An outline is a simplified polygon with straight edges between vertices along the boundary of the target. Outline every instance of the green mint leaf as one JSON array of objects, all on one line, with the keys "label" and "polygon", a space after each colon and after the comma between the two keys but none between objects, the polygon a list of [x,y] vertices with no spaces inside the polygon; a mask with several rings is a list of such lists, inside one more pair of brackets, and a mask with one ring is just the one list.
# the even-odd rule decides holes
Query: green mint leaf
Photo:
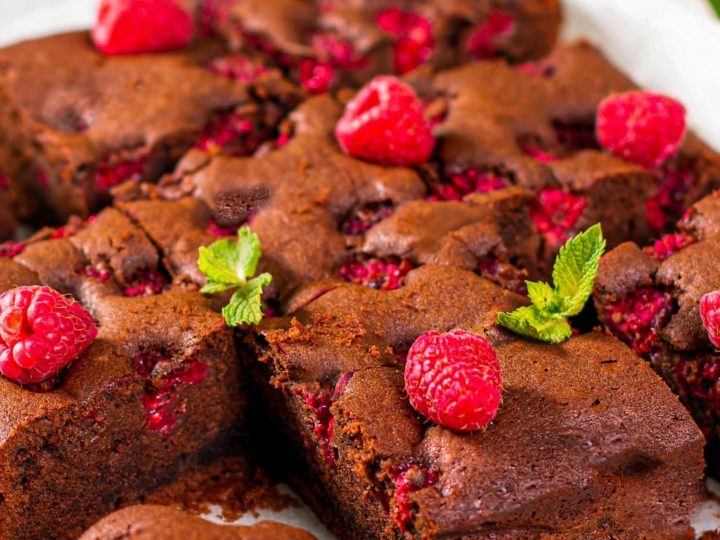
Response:
[{"label": "green mint leaf", "polygon": [[232,327],[244,324],[258,324],[263,318],[262,288],[272,282],[272,275],[265,273],[254,278],[262,252],[259,237],[246,226],[238,230],[238,239],[234,241],[227,239],[220,240],[207,247],[199,248],[198,268],[207,278],[205,286],[200,291],[205,294],[215,294],[232,289],[236,289],[228,304],[222,311],[228,325]]},{"label": "green mint leaf", "polygon": [[228,326],[234,327],[243,324],[257,324],[263,319],[262,299],[263,287],[271,283],[272,279],[271,274],[264,273],[259,276],[252,279],[238,288],[233,295],[229,303],[222,309],[222,313],[226,320]]},{"label": "green mint leaf", "polygon": [[714,10],[719,17],[720,15],[720,0],[709,0],[709,2]]},{"label": "green mint leaf", "polygon": [[238,248],[237,253],[236,268],[238,275],[242,276],[245,280],[255,275],[258,263],[262,254],[261,246],[259,237],[247,227],[242,227],[238,232]]},{"label": "green mint leaf", "polygon": [[562,306],[559,313],[565,317],[574,316],[581,312],[591,293],[597,276],[600,257],[604,252],[606,243],[603,237],[600,224],[596,224],[568,241],[560,250],[554,264],[553,273],[553,278],[556,294],[561,300]]},{"label": "green mint leaf", "polygon": [[245,281],[244,276],[239,277],[236,269],[238,249],[235,242],[228,239],[222,239],[214,243],[208,247],[200,247],[199,251],[198,268],[207,278],[209,282],[227,285],[228,288],[242,284]]},{"label": "green mint leaf", "polygon": [[510,313],[498,313],[498,323],[503,326],[518,334],[538,340],[551,343],[561,343],[572,336],[572,329],[567,320],[563,317],[548,314],[537,308],[534,306],[523,306]]},{"label": "green mint leaf", "polygon": [[521,335],[552,343],[559,343],[572,336],[572,328],[567,319],[580,313],[591,294],[598,273],[599,261],[605,249],[606,242],[602,235],[601,225],[597,224],[569,240],[560,250],[553,267],[553,276],[554,288],[543,282],[526,282],[529,298],[533,305],[521,307],[510,313],[499,313],[497,320],[499,324]]},{"label": "green mint leaf", "polygon": [[542,311],[552,312],[558,303],[555,290],[546,283],[542,282],[536,282],[526,281],[528,295],[533,305]]}]

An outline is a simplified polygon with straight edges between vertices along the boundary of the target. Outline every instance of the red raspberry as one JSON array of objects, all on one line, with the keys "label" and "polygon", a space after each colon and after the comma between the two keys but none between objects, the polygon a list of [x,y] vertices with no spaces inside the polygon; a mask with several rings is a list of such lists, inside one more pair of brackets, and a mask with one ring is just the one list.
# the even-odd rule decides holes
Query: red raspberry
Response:
[{"label": "red raspberry", "polygon": [[341,277],[348,282],[366,286],[377,290],[388,291],[398,289],[403,285],[405,277],[413,268],[412,263],[406,259],[398,259],[394,258],[380,259],[373,258],[365,261],[353,260],[349,261],[343,264],[339,271]]},{"label": "red raspberry", "polygon": [[187,45],[193,37],[194,31],[193,21],[189,13],[173,0],[102,0],[98,11],[96,23],[92,31],[92,37],[97,49],[107,55],[117,55],[160,52],[181,48]]},{"label": "red raspberry", "polygon": [[10,290],[0,295],[0,372],[7,377],[22,384],[39,383],[51,377],[65,367],[78,356],[90,345],[97,335],[97,330],[91,315],[77,302],[48,287],[42,286],[27,286]]},{"label": "red raspberry", "polygon": [[676,154],[686,132],[685,109],[682,104],[671,98],[658,94],[641,91],[633,91],[609,96],[598,106],[596,124],[597,137],[601,145],[617,156],[632,162],[648,167],[655,167],[668,158]]},{"label": "red raspberry", "polygon": [[605,307],[605,323],[614,335],[631,346],[638,355],[648,355],[655,349],[659,338],[660,329],[668,322],[673,312],[673,301],[670,294],[650,287],[645,287],[634,291],[618,301],[609,303]]},{"label": "red raspberry", "polygon": [[340,145],[346,153],[351,156],[386,165],[410,166],[424,163],[429,159],[435,144],[430,125],[424,117],[422,104],[412,88],[394,77],[380,75],[362,88],[354,99],[349,102],[342,117],[336,127],[336,136]]},{"label": "red raspberry", "polygon": [[486,426],[495,417],[501,401],[502,379],[500,364],[493,346],[480,335],[460,330],[455,330],[442,334],[435,332],[426,332],[414,342],[408,353],[405,369],[405,386],[412,406],[420,413],[439,425],[459,431],[474,431]]},{"label": "red raspberry", "polygon": [[708,332],[709,339],[716,348],[720,348],[720,290],[717,290],[703,295],[700,301],[700,312],[704,325]]}]

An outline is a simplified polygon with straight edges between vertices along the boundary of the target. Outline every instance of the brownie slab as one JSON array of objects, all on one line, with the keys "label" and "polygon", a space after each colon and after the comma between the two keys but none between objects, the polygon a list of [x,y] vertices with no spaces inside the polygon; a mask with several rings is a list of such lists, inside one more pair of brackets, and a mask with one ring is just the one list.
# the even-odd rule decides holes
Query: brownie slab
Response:
[{"label": "brownie slab", "polygon": [[[497,313],[520,305],[522,298],[466,270],[429,264],[409,273],[405,287],[390,292],[343,284],[308,303],[291,318],[267,321],[260,326],[257,346],[261,361],[248,360],[255,382],[253,390],[263,395],[254,402],[268,404],[271,422],[282,432],[269,446],[285,450],[270,457],[272,464],[288,455],[287,469],[296,486],[340,538],[536,538],[687,537],[690,533],[688,519],[703,496],[703,437],[675,396],[640,358],[614,338],[596,333],[576,337],[560,346],[530,342],[492,327]],[[483,431],[461,434],[423,421],[410,406],[405,395],[402,371],[404,351],[424,330],[444,331],[455,328],[484,331],[498,351],[504,378],[503,402],[495,420]]]},{"label": "brownie slab", "polygon": [[599,317],[607,330],[629,344],[658,371],[688,407],[708,439],[707,459],[714,474],[718,472],[718,445],[720,441],[720,410],[717,405],[716,387],[719,376],[720,357],[710,341],[699,311],[700,298],[705,294],[720,289],[720,275],[715,261],[720,251],[720,195],[716,192],[697,203],[678,224],[677,231],[644,248],[632,243],[623,244],[603,257],[595,293],[595,301]]},{"label": "brownie slab", "polygon": [[43,283],[80,300],[96,319],[100,334],[93,344],[58,376],[38,385],[24,387],[0,377],[0,528],[5,539],[75,538],[90,524],[113,509],[139,501],[160,485],[174,481],[183,470],[225,453],[234,444],[243,419],[246,401],[242,374],[238,370],[232,332],[199,293],[172,287],[163,279],[156,250],[140,229],[118,212],[109,208],[83,228],[56,232],[56,238],[31,242],[14,260],[0,257],[0,291],[18,286]]},{"label": "brownie slab", "polygon": [[273,540],[281,538],[291,540],[313,540],[314,536],[302,530],[270,521],[263,521],[251,526],[218,525],[169,507],[154,505],[137,505],[120,510],[106,517],[85,532],[78,540],[115,540],[119,538],[126,540],[167,540],[199,538],[210,540]]},{"label": "brownie slab", "polygon": [[[105,57],[94,49],[87,32],[75,32],[28,41],[0,50],[0,127],[0,155],[5,173],[18,197],[18,212],[24,218],[48,221],[48,209],[61,224],[73,213],[86,217],[109,200],[109,190],[129,180],[155,180],[164,172],[171,169],[182,154],[193,145],[208,146],[207,141],[233,113],[249,121],[256,120],[257,111],[247,109],[253,102],[253,92],[248,85],[223,76],[210,68],[210,61],[225,54],[224,48],[214,41],[202,41],[188,49],[164,54]],[[292,91],[274,74],[260,75],[268,97],[276,88],[279,99]],[[260,143],[253,139],[270,135],[260,132],[261,125],[238,126],[248,144],[250,154]]]},{"label": "brownie slab", "polygon": [[720,185],[720,157],[690,132],[677,156],[653,170],[626,162],[601,150],[596,138],[594,123],[599,102],[613,93],[635,89],[635,84],[586,42],[559,45],[548,57],[517,67],[496,63],[478,63],[439,73],[430,83],[434,92],[446,97],[445,110],[436,128],[438,139],[438,175],[434,192],[438,198],[459,198],[465,194],[464,185],[478,182],[483,190],[495,189],[504,185],[517,185],[535,191],[539,196],[530,209],[538,228],[545,237],[549,256],[571,236],[597,222],[601,223],[610,246],[629,240],[644,242],[680,217],[688,205]]}]

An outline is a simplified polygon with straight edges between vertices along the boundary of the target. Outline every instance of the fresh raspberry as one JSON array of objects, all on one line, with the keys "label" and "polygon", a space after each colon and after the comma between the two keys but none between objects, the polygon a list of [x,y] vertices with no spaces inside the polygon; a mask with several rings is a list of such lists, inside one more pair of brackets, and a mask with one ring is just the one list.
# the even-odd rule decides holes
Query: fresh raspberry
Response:
[{"label": "fresh raspberry", "polygon": [[376,18],[377,25],[396,39],[393,50],[395,72],[401,75],[411,71],[426,61],[433,51],[435,44],[430,21],[416,13],[396,7],[391,7],[379,13]]},{"label": "fresh raspberry", "polygon": [[631,346],[638,355],[646,355],[654,351],[660,329],[667,323],[673,312],[673,301],[670,294],[650,287],[644,287],[634,291],[618,301],[605,304],[605,323],[614,335]]},{"label": "fresh raspberry", "polygon": [[473,193],[486,193],[502,189],[507,187],[507,180],[500,175],[494,172],[471,167],[450,173],[440,182],[433,183],[430,187],[432,192],[428,199],[432,201],[447,200],[461,201],[466,195]]},{"label": "fresh raspberry", "polygon": [[502,388],[502,378],[500,365],[495,349],[485,338],[480,335],[460,330],[455,330],[442,334],[433,331],[424,333],[414,342],[409,351],[405,368],[405,385],[411,405],[420,413],[441,426],[460,431],[474,431],[484,427],[494,419],[500,405]]},{"label": "fresh raspberry", "polygon": [[42,286],[26,286],[7,291],[0,296],[0,372],[7,377],[22,384],[40,383],[56,374],[82,353],[95,339],[97,332],[92,316],[77,302],[48,287]]},{"label": "fresh raspberry", "polygon": [[101,0],[96,22],[92,30],[92,37],[97,49],[107,55],[118,55],[161,52],[181,48],[189,43],[194,33],[193,21],[189,13],[173,0]]},{"label": "fresh raspberry", "polygon": [[585,197],[566,192],[561,189],[549,188],[541,190],[536,199],[529,204],[529,212],[539,232],[545,236],[550,244],[554,246],[559,246],[569,239],[571,230],[587,208],[588,203]]},{"label": "fresh raspberry", "polygon": [[270,71],[266,66],[258,65],[249,58],[241,54],[234,54],[234,55],[219,57],[212,60],[208,65],[208,69],[212,72],[218,75],[245,83],[250,83],[263,74]]},{"label": "fresh raspberry", "polygon": [[363,205],[352,210],[347,217],[341,224],[340,229],[344,235],[351,236],[358,236],[363,234],[376,224],[391,216],[395,209],[393,203],[389,201],[374,203]]},{"label": "fresh raspberry", "polygon": [[596,127],[598,140],[602,146],[617,156],[627,160],[650,168],[655,167],[668,158],[676,154],[686,132],[685,109],[682,104],[671,98],[658,94],[642,91],[633,91],[609,96],[601,102],[597,111]]},{"label": "fresh raspberry", "polygon": [[346,153],[351,156],[386,165],[412,166],[425,163],[432,153],[435,143],[429,123],[424,117],[422,104],[412,88],[394,77],[381,76],[374,79],[362,88],[354,99],[349,102],[342,117],[336,127],[336,136],[340,145]]},{"label": "fresh raspberry", "polygon": [[706,294],[701,297],[700,304],[700,312],[704,325],[708,332],[709,339],[716,348],[720,348],[720,289]]},{"label": "fresh raspberry", "polygon": [[651,257],[659,261],[664,261],[673,254],[696,242],[696,238],[684,233],[672,233],[664,236],[657,240],[654,245],[644,248],[645,253]]},{"label": "fresh raspberry", "polygon": [[401,287],[405,277],[413,267],[409,260],[389,258],[384,260],[380,259],[372,259],[365,261],[360,261],[354,260],[346,262],[340,269],[340,276],[346,281],[379,290],[388,291],[397,289]]},{"label": "fresh raspberry", "polygon": [[471,57],[476,60],[482,60],[489,59],[495,56],[497,47],[496,42],[498,38],[508,35],[514,30],[514,18],[509,14],[498,11],[493,11],[487,20],[480,24],[473,32],[468,39],[466,47]]},{"label": "fresh raspberry", "polygon": [[135,160],[125,161],[111,165],[107,160],[99,165],[95,175],[97,188],[101,190],[108,190],[113,187],[128,181],[140,179],[144,175],[147,163],[147,158],[142,158]]}]

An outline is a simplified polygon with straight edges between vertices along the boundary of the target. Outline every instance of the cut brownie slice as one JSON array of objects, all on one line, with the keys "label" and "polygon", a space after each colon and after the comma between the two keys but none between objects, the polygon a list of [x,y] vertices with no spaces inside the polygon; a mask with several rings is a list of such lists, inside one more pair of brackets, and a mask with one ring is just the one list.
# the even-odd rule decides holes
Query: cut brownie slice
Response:
[{"label": "cut brownie slice", "polygon": [[454,2],[443,2],[435,0],[409,1],[375,0],[371,2],[336,0],[222,1],[207,2],[206,11],[216,29],[234,45],[259,50],[289,72],[309,93],[321,93],[340,84],[358,85],[378,73],[406,73],[422,65],[449,67],[470,61],[501,57],[517,60],[539,57],[548,52],[556,41],[560,22],[560,8],[558,0]]},{"label": "cut brownie slice", "polygon": [[3,538],[76,538],[84,529],[112,509],[141,500],[156,487],[175,480],[184,469],[222,454],[234,443],[244,414],[245,396],[231,331],[198,293],[169,286],[154,246],[144,234],[120,213],[110,208],[82,228],[56,232],[57,238],[32,242],[13,260],[0,257],[0,290],[5,291],[16,286],[42,283],[80,300],[98,322],[99,334],[94,343],[64,371],[38,385],[24,387],[0,377],[0,526]]},{"label": "cut brownie slice", "polygon": [[15,232],[16,222],[13,205],[14,200],[10,191],[10,187],[9,180],[0,173],[0,242],[12,238]]},{"label": "cut brownie slice", "polygon": [[[270,406],[270,424],[283,432],[269,447],[284,449],[271,458],[275,467],[283,458],[297,488],[341,538],[520,538],[684,537],[690,533],[688,519],[703,496],[703,438],[691,418],[653,371],[615,338],[596,333],[576,337],[561,346],[529,342],[493,327],[497,312],[516,308],[523,299],[465,270],[429,264],[409,273],[405,287],[386,293],[352,285],[339,286],[304,306],[292,319],[271,319],[261,325],[257,344],[261,362],[249,359],[255,382],[251,389],[264,395],[253,402]],[[402,371],[406,349],[424,330],[444,331],[455,328],[483,331],[496,348],[503,369],[503,402],[494,421],[483,431],[461,434],[423,421],[410,406],[405,392]]]},{"label": "cut brownie slice", "polygon": [[652,233],[663,228],[668,217],[681,215],[685,206],[720,185],[720,157],[690,133],[678,155],[652,171],[614,157],[601,150],[596,139],[594,125],[598,104],[611,93],[635,88],[633,83],[586,43],[559,46],[548,58],[514,68],[500,63],[479,63],[440,73],[432,81],[433,89],[445,103],[436,131],[438,138],[438,167],[433,191],[435,199],[458,199],[471,191],[488,191],[508,185],[517,185],[534,190],[538,195],[530,210],[539,230],[544,234],[550,254],[571,236],[597,222],[602,223],[605,236],[611,246],[627,240],[646,241]]},{"label": "cut brownie slice", "polygon": [[633,347],[637,353],[645,357],[679,395],[690,409],[709,441],[707,458],[715,473],[719,470],[718,449],[720,445],[720,400],[717,390],[720,386],[720,354],[714,349],[700,315],[700,299],[704,294],[720,289],[720,274],[716,261],[720,253],[720,193],[716,192],[697,203],[679,224],[677,232],[669,234],[643,249],[632,243],[623,244],[603,257],[595,293],[597,311],[606,329]]},{"label": "cut brownie slice", "polygon": [[93,48],[86,32],[76,32],[29,41],[0,50],[0,127],[0,159],[18,197],[18,211],[24,218],[48,221],[48,214],[37,215],[42,200],[62,223],[71,213],[86,217],[108,199],[109,190],[129,180],[153,180],[172,168],[181,155],[194,145],[214,153],[228,146],[232,153],[251,154],[265,139],[274,137],[274,128],[282,114],[281,100],[290,100],[294,90],[275,73],[260,73],[256,82],[267,102],[256,103],[252,86],[223,77],[208,62],[225,53],[218,43],[207,41],[183,51],[163,54],[116,57],[104,57]]},{"label": "cut brownie slice", "polygon": [[225,540],[274,540],[278,539],[297,540],[313,540],[314,536],[302,530],[270,521],[263,521],[251,526],[237,526],[219,525],[166,506],[150,505],[137,505],[120,510],[106,517],[84,533],[79,540],[163,540],[192,539]]}]

